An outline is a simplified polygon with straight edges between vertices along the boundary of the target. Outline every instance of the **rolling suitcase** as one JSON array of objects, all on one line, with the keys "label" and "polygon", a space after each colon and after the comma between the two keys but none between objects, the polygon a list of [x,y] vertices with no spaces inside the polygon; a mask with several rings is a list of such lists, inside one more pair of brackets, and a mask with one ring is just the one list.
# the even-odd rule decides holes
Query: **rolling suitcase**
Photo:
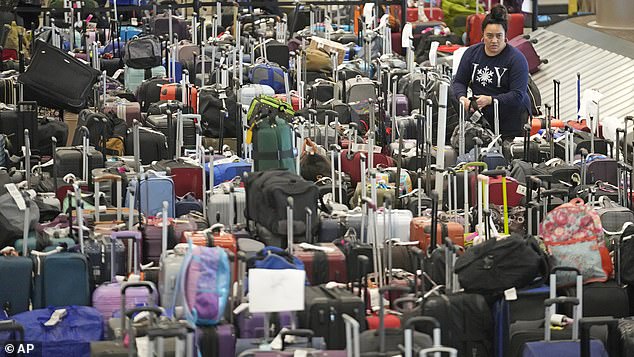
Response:
[{"label": "rolling suitcase", "polygon": [[124,78],[125,88],[130,91],[134,93],[136,92],[143,82],[154,77],[158,77],[162,78],[166,76],[165,67],[161,66],[156,66],[149,69],[138,69],[125,66],[124,69]]},{"label": "rolling suitcase", "polygon": [[153,130],[149,128],[143,127],[142,128],[138,122],[133,125],[133,129],[129,131],[125,143],[125,151],[126,155],[134,155],[135,138],[138,138],[139,144],[138,162],[143,165],[148,165],[153,162],[168,159],[169,155],[167,140],[166,135],[159,131]]},{"label": "rolling suitcase", "polygon": [[[121,308],[124,303],[125,308],[132,308],[139,304],[144,304],[156,300],[156,289],[152,283],[144,282],[142,287],[132,287],[126,291],[124,296],[122,283],[117,282],[113,270],[109,281],[101,285],[93,292],[92,299],[92,304],[100,313],[106,325],[117,310],[121,314]],[[135,231],[120,231],[118,232],[112,232],[110,236],[110,240],[132,240],[133,249],[132,270],[138,276],[139,268],[139,248],[141,244],[142,236],[141,232]],[[111,264],[115,265],[115,255],[111,252]],[[139,284],[134,282],[132,285]]]},{"label": "rolling suitcase", "polygon": [[196,199],[202,199],[203,195],[202,189],[203,185],[203,169],[198,165],[179,159],[177,160],[166,160],[160,161],[152,165],[152,168],[157,171],[164,172],[167,176],[171,177],[174,183],[174,192],[177,197],[183,197],[191,193]]},{"label": "rolling suitcase", "polygon": [[128,127],[132,127],[134,120],[141,122],[142,120],[140,103],[136,102],[131,102],[124,99],[116,98],[107,98],[102,112],[107,113],[112,113],[119,118],[124,120]]},{"label": "rolling suitcase", "polygon": [[[294,244],[293,250],[293,254],[304,263],[307,278],[311,285],[315,285],[324,284],[330,282],[337,282],[344,283],[348,281],[346,262],[345,255],[332,243],[318,243],[314,245],[302,243],[303,244]],[[312,241],[307,239],[307,242]]]},{"label": "rolling suitcase", "polygon": [[37,102],[19,102],[16,107],[16,110],[0,110],[0,132],[12,137],[11,138],[12,148],[9,153],[20,155],[21,153],[20,149],[25,145],[25,138],[23,133],[28,130],[30,141],[33,143],[39,143],[38,130],[38,109]]},{"label": "rolling suitcase", "polygon": [[[3,251],[0,257],[0,285],[6,288],[0,289],[0,303],[5,313],[10,316],[17,313],[28,311],[29,307],[32,284],[33,262],[28,256],[28,231],[23,232],[22,247],[23,256],[15,256],[9,251]],[[29,213],[31,208],[27,205],[25,212],[25,220],[29,220]]]},{"label": "rolling suitcase", "polygon": [[509,40],[508,44],[514,47],[520,51],[525,57],[528,63],[529,73],[533,74],[539,71],[539,67],[540,67],[542,63],[547,63],[547,60],[542,60],[534,48],[533,44],[537,43],[537,40],[532,40],[529,38],[522,36],[518,36],[514,38]]},{"label": "rolling suitcase", "polygon": [[[486,15],[484,14],[475,14],[467,16],[467,41],[468,45],[473,45],[478,43],[483,39],[482,24]],[[520,13],[515,13],[511,14],[508,14],[508,30],[505,37],[510,41],[519,36],[522,36],[524,32],[524,14]]]}]

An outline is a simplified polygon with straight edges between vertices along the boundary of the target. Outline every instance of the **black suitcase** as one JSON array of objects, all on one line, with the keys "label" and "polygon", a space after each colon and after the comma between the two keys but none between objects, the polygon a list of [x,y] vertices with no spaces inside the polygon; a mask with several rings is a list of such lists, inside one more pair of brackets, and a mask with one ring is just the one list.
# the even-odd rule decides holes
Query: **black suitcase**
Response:
[{"label": "black suitcase", "polygon": [[441,324],[443,344],[458,349],[460,355],[478,357],[493,356],[493,322],[491,312],[483,295],[461,293],[442,296],[433,296],[424,301],[422,315],[436,318]]},{"label": "black suitcase", "polygon": [[630,356],[634,355],[634,317],[627,317],[629,318],[620,319],[618,323],[618,330],[619,352],[620,352],[619,356]]},{"label": "black suitcase", "polygon": [[19,102],[15,110],[0,111],[0,132],[7,135],[12,144],[9,152],[13,155],[21,155],[21,149],[25,144],[24,130],[28,129],[31,145],[36,145],[39,143],[38,128],[38,109],[37,102]]},{"label": "black suitcase", "polygon": [[[91,179],[83,177],[82,156],[83,149],[80,145],[75,147],[61,147],[56,149],[54,161],[54,177],[61,178],[70,173],[79,178],[87,179],[90,183]],[[93,169],[104,167],[104,155],[93,147],[90,147],[88,153],[88,174],[90,175]]]},{"label": "black suitcase", "polygon": [[[173,146],[176,140],[177,125],[176,127],[177,120],[174,117],[173,124],[174,128],[173,129],[174,137],[172,138],[169,137],[168,126],[168,122],[167,115],[149,115],[146,119],[146,126],[152,129],[160,132],[164,134],[172,142]],[[183,118],[183,144],[186,146],[195,146],[196,142],[196,128],[193,119],[187,118]]]},{"label": "black suitcase", "polygon": [[[139,127],[140,153],[140,160],[142,165],[146,165],[150,164],[154,161],[164,160],[169,158],[169,151],[168,151],[166,135],[161,132],[149,129],[144,127]],[[129,130],[125,143],[125,153],[130,156],[134,155],[134,136],[132,130]]]},{"label": "black suitcase", "polygon": [[168,84],[169,80],[166,78],[152,78],[142,82],[140,86],[137,89],[136,96],[137,100],[140,104],[142,112],[146,112],[151,104],[159,101],[160,97],[161,89],[163,84]]},{"label": "black suitcase", "polygon": [[366,330],[365,321],[365,303],[361,298],[342,288],[327,289],[323,286],[311,286],[305,288],[305,311],[298,314],[299,323],[302,328],[307,328],[313,330],[316,336],[320,336],[326,338],[326,343],[329,349],[344,349],[346,346],[346,338],[345,325],[342,315],[346,314],[356,319],[361,324],[360,331]]},{"label": "black suitcase", "polygon": [[275,63],[284,68],[289,68],[289,63],[290,57],[288,45],[273,40],[268,42],[265,47],[268,61]]}]

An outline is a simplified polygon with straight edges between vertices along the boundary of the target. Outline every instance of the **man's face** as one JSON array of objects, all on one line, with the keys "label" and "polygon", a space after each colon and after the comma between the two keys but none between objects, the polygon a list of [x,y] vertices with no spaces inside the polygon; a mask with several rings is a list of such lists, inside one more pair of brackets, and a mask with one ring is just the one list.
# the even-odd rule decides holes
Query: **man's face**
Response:
[{"label": "man's face", "polygon": [[505,48],[506,44],[506,35],[504,29],[501,25],[497,24],[490,24],[486,26],[483,36],[483,40],[485,44],[485,48],[488,55],[492,55],[493,56],[498,54]]}]

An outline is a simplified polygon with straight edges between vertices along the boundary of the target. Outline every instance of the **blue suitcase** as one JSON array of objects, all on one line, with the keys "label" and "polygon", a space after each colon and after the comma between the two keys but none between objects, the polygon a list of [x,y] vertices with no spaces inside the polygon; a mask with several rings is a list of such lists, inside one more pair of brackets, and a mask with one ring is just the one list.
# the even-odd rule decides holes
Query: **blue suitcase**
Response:
[{"label": "blue suitcase", "polygon": [[[215,163],[213,167],[214,177],[214,185],[220,184],[220,183],[232,180],[236,177],[242,177],[244,173],[252,172],[252,164],[248,162],[241,158],[238,162],[222,163]],[[208,176],[209,172],[209,164],[206,164],[205,168]]]},{"label": "blue suitcase", "polygon": [[[140,193],[140,198],[135,196],[135,207],[147,217],[153,217],[163,210],[163,201],[168,201],[168,217],[175,217],[175,193],[173,180],[167,176],[162,176],[148,172],[148,176],[141,180],[138,192],[134,189],[137,185],[136,179],[129,181],[133,191]],[[129,206],[129,195],[126,199],[126,206]],[[140,200],[140,209],[139,207]]]},{"label": "blue suitcase", "polygon": [[37,309],[50,306],[55,306],[78,305],[85,306],[90,305],[89,265],[85,256],[79,253],[67,252],[61,252],[43,256],[33,256],[35,274],[32,301],[33,308]]},{"label": "blue suitcase", "polygon": [[139,36],[143,32],[141,28],[136,27],[132,26],[121,26],[120,29],[120,41],[122,42],[126,42],[136,36]]},{"label": "blue suitcase", "polygon": [[29,310],[29,299],[31,291],[33,264],[31,258],[20,256],[0,256],[0,288],[0,305],[3,309],[6,308],[7,313],[11,315]]}]

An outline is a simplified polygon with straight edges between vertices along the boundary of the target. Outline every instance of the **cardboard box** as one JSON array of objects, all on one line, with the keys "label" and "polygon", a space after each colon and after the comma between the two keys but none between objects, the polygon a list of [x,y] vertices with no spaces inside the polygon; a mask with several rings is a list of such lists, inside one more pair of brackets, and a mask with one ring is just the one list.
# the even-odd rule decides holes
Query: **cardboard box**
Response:
[{"label": "cardboard box", "polygon": [[310,42],[309,47],[315,49],[322,49],[329,53],[333,53],[333,52],[338,54],[338,65],[342,64],[344,60],[346,50],[344,45],[337,42],[318,37],[313,35]]}]

